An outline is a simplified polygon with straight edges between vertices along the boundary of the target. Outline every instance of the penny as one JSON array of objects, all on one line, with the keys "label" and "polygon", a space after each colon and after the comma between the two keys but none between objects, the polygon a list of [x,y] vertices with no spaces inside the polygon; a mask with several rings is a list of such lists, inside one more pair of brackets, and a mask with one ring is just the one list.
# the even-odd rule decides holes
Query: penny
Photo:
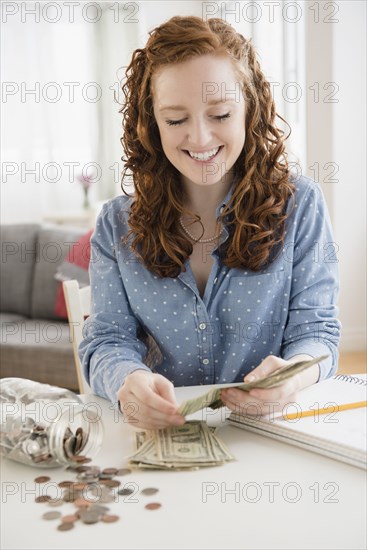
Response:
[{"label": "penny", "polygon": [[115,515],[110,515],[106,514],[101,517],[101,521],[108,523],[110,523],[118,521],[120,519],[119,516]]},{"label": "penny", "polygon": [[83,498],[78,498],[74,501],[74,505],[79,508],[88,508],[91,504],[91,502]]},{"label": "penny", "polygon": [[61,522],[64,523],[73,523],[79,519],[79,516],[75,514],[68,514],[70,515],[66,515],[61,518]]},{"label": "penny", "polygon": [[146,488],[141,491],[141,494],[145,495],[150,496],[157,493],[158,491],[158,489],[156,488]]},{"label": "penny", "polygon": [[70,522],[72,523],[62,523],[58,525],[57,529],[60,531],[64,531],[71,530],[73,527],[74,529],[74,523]]},{"label": "penny", "polygon": [[47,476],[40,476],[34,479],[35,484],[36,483],[40,484],[48,482],[51,478]]},{"label": "penny", "polygon": [[72,481],[64,480],[66,481],[62,481],[58,483],[58,486],[61,488],[66,488],[71,486],[75,483]]},{"label": "penny", "polygon": [[105,468],[105,469],[101,471],[103,472],[101,473],[111,475],[116,475],[116,474],[118,470],[115,468]]},{"label": "penny", "polygon": [[161,504],[156,502],[151,502],[153,503],[147,503],[149,504],[145,505],[145,508],[149,510],[155,510],[160,508],[161,506]]},{"label": "penny", "polygon": [[87,486],[88,488],[88,483],[84,482],[76,482],[78,483],[73,483],[73,489],[76,491],[83,491]]},{"label": "penny", "polygon": [[69,460],[74,461],[78,463],[88,463],[92,461],[92,459],[87,457],[83,455],[74,455],[69,457]]},{"label": "penny", "polygon": [[57,511],[49,511],[51,512],[47,512],[42,515],[42,518],[46,520],[52,520],[57,519],[61,517],[61,513]]},{"label": "penny", "polygon": [[123,469],[118,469],[115,475],[119,476],[123,476],[131,473],[132,471],[130,469],[126,468],[121,468]]},{"label": "penny", "polygon": [[42,503],[47,502],[51,500],[51,496],[47,495],[41,495],[35,498],[35,502],[40,503]]},{"label": "penny", "polygon": [[134,491],[134,489],[128,488],[125,488],[118,490],[118,495],[125,496],[131,495]]}]

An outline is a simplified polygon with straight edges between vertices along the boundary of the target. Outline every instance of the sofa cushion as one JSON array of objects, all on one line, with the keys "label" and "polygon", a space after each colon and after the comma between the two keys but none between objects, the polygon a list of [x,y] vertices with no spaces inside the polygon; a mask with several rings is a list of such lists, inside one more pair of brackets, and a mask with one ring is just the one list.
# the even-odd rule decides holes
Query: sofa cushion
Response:
[{"label": "sofa cushion", "polygon": [[[81,236],[79,240],[72,248],[56,271],[55,277],[58,281],[77,280],[81,288],[89,285],[89,271],[88,273],[90,258],[90,240],[93,230],[89,230],[88,232]],[[60,283],[56,294],[55,313],[56,317],[66,320],[68,319],[62,283]]]},{"label": "sofa cushion", "polygon": [[0,314],[1,336],[1,377],[15,377],[26,378],[46,383],[76,390],[78,385],[72,346],[70,336],[69,326],[66,322],[50,321],[39,319],[28,319],[10,314]]},{"label": "sofa cushion", "polygon": [[79,228],[55,227],[44,227],[40,230],[38,238],[38,251],[34,273],[31,303],[31,314],[32,318],[59,319],[55,313],[55,305],[56,295],[59,283],[55,278],[55,274],[58,267],[63,261],[65,256],[71,249],[85,231],[85,229]]},{"label": "sofa cushion", "polygon": [[19,314],[27,316],[31,315],[31,292],[37,252],[37,237],[40,225],[36,224],[10,224],[1,226],[1,274],[0,297],[0,311]]}]

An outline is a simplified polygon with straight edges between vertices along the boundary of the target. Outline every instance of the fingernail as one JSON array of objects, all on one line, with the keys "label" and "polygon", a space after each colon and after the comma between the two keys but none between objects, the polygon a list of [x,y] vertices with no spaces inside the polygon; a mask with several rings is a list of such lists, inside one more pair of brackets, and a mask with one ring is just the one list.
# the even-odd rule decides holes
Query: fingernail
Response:
[{"label": "fingernail", "polygon": [[256,379],[255,375],[251,374],[247,376],[246,376],[244,381],[247,382],[251,382],[255,380]]}]

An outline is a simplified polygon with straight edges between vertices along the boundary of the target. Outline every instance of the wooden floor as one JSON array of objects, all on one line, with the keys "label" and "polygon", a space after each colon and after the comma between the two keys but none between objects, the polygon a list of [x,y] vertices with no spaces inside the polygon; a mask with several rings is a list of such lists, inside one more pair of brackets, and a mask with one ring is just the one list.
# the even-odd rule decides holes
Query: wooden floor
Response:
[{"label": "wooden floor", "polygon": [[338,370],[337,372],[340,374],[352,374],[367,373],[367,352],[341,352],[340,354]]}]

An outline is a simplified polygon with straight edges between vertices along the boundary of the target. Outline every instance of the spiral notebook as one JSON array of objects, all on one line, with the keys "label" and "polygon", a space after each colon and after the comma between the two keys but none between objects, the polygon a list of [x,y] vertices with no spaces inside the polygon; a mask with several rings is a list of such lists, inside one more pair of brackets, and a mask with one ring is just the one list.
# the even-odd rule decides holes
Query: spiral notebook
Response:
[{"label": "spiral notebook", "polygon": [[[366,374],[352,376],[346,375],[337,375],[332,378],[306,388],[299,393],[297,401],[289,404],[280,412],[259,416],[244,416],[235,412],[231,413],[228,420],[232,425],[306,449],[361,468],[367,469],[367,436],[366,431],[367,411],[366,407],[338,411],[325,414],[318,414],[316,410],[325,407],[348,404],[367,400],[367,385]],[[312,416],[300,417],[293,420],[287,420],[283,418],[283,414],[296,413],[308,410],[314,411]]]}]

